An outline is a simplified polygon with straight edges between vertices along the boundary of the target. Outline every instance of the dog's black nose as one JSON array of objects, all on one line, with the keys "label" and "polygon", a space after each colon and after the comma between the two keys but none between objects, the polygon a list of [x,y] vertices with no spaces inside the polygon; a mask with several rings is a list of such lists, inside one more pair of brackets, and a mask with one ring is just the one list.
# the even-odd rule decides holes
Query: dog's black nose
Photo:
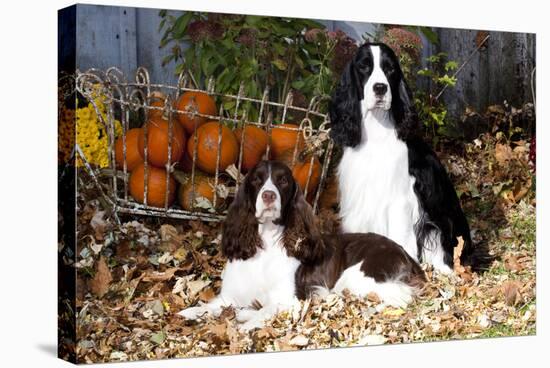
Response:
[{"label": "dog's black nose", "polygon": [[387,91],[388,87],[387,84],[383,83],[375,83],[373,87],[373,89],[376,95],[384,95]]},{"label": "dog's black nose", "polygon": [[267,190],[262,193],[262,199],[265,204],[270,204],[274,202],[276,198],[276,194],[275,192],[270,190]]}]

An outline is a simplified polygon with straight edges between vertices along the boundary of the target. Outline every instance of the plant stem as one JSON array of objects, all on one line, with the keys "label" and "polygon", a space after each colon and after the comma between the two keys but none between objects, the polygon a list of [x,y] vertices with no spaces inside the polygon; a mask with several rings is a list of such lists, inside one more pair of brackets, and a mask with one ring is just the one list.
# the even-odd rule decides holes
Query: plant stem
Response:
[{"label": "plant stem", "polygon": [[[472,58],[475,53],[483,46],[490,37],[488,34],[472,52],[468,57],[462,64],[455,72],[451,78],[455,78],[465,66]],[[437,95],[435,98],[436,102],[439,99],[448,86],[448,84],[445,84],[445,85]]]}]

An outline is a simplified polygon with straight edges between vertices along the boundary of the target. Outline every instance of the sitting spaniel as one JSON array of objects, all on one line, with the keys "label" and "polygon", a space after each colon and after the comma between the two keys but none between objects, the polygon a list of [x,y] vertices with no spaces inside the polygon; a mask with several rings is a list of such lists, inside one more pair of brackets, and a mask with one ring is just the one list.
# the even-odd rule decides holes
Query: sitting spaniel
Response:
[{"label": "sitting spaniel", "polygon": [[487,251],[486,244],[473,244],[469,225],[449,176],[431,147],[419,137],[420,124],[411,92],[406,82],[397,57],[390,47],[381,43],[366,43],[360,47],[345,69],[330,103],[331,137],[342,149],[343,153],[338,169],[340,196],[340,215],[342,219],[342,229],[344,233],[373,232],[386,236],[401,245],[414,260],[432,264],[439,271],[450,274],[453,270],[454,250],[458,243],[457,238],[462,237],[464,244],[460,260],[463,265],[469,265],[475,270],[482,270],[490,264],[491,258]]},{"label": "sitting spaniel", "polygon": [[287,166],[277,161],[262,161],[246,177],[229,209],[222,231],[222,250],[228,261],[222,274],[221,293],[208,303],[182,310],[179,314],[187,319],[196,319],[207,313],[215,316],[219,315],[224,307],[233,306],[236,311],[236,317],[244,330],[262,326],[264,321],[284,310],[289,310],[298,303],[298,298],[305,298],[314,293],[327,292],[341,293],[345,288],[361,298],[374,291],[385,304],[403,307],[411,301],[415,291],[426,280],[423,271],[401,246],[385,237],[371,233],[366,234],[322,235],[317,227],[313,212]]}]

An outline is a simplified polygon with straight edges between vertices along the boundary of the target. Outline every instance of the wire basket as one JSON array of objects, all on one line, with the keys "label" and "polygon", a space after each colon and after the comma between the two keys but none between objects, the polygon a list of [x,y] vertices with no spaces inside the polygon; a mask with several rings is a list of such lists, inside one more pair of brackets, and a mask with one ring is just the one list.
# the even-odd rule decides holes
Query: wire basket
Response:
[{"label": "wire basket", "polygon": [[[245,127],[249,125],[265,130],[268,137],[268,143],[263,158],[269,157],[272,149],[272,128],[297,132],[291,162],[286,162],[292,170],[299,164],[308,172],[304,192],[316,212],[321,191],[324,186],[334,143],[328,138],[329,123],[327,115],[319,112],[320,98],[313,98],[306,108],[293,105],[293,95],[289,91],[283,103],[269,101],[269,90],[265,89],[261,99],[245,96],[243,82],[236,96],[216,92],[213,77],[208,81],[206,90],[197,89],[193,77],[181,72],[176,86],[151,83],[148,71],[141,67],[137,69],[134,81],[128,81],[119,69],[113,67],[104,71],[93,69],[84,72],[76,71],[76,90],[92,104],[108,136],[109,168],[101,172],[90,166],[76,144],[76,153],[82,157],[85,166],[94,179],[107,176],[109,202],[114,206],[114,214],[122,213],[185,219],[199,219],[205,221],[218,221],[224,218],[228,204],[244,178],[242,173],[243,151],[246,141]],[[195,188],[199,174],[197,164],[198,136],[194,133],[188,140],[195,139],[190,173],[185,174],[191,185],[191,209],[183,209],[177,203],[172,205],[169,181],[175,176],[181,178],[182,173],[178,169],[178,162],[173,162],[172,147],[174,143],[174,124],[178,124],[177,114],[188,115],[197,124],[196,116],[219,122],[215,175],[210,180],[213,190],[213,197],[209,206],[201,206],[197,201]],[[126,136],[133,116],[147,116],[152,111],[161,112],[168,123],[168,139],[166,171],[166,191],[164,195],[164,206],[158,207],[148,204],[149,179],[151,164],[148,159],[148,140],[147,124],[143,124],[144,144],[143,154],[144,162],[143,202],[138,202],[129,193],[129,172],[127,162]],[[202,114],[192,105],[184,110],[175,109],[174,104],[184,92],[204,92],[213,98],[225,102],[219,104],[219,113],[215,115]],[[220,170],[220,160],[222,140],[222,125],[232,128],[242,128],[237,162],[225,170]],[[117,166],[115,158],[115,120],[121,121],[122,131],[118,138],[122,140],[123,164]],[[254,106],[257,116],[252,122],[242,105]],[[94,99],[99,91],[105,108],[103,115]],[[296,127],[280,126],[289,119],[299,119]],[[162,92],[164,103],[152,105],[155,96],[159,96]],[[232,101],[232,111],[226,110],[227,101]],[[318,185],[309,185],[318,180]]]}]

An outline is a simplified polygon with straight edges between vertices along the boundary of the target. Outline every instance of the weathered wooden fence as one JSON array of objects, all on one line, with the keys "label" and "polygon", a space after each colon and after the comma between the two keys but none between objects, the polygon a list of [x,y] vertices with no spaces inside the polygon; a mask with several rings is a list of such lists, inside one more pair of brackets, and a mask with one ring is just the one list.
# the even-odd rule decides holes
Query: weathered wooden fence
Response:
[{"label": "weathered wooden fence", "polygon": [[[93,67],[104,69],[114,65],[119,67],[128,75],[133,75],[137,66],[146,66],[150,72],[152,80],[160,83],[173,84],[177,81],[172,64],[162,68],[161,60],[169,52],[168,48],[159,50],[161,35],[159,31],[160,18],[156,9],[83,5],[77,5],[76,54],[76,67],[83,70]],[[532,100],[530,84],[531,71],[535,65],[535,34],[490,31],[488,43],[469,62],[460,73],[456,87],[446,91],[442,97],[447,104],[452,116],[458,117],[467,105],[479,110],[484,110],[488,105],[501,103],[505,100],[517,106]],[[423,56],[426,57],[435,52],[443,51],[448,53],[449,58],[461,64],[475,48],[480,31],[459,29],[434,28],[439,37],[439,44],[433,46],[424,40]],[[378,25],[370,23],[331,21],[322,21],[330,30],[341,29],[360,42],[366,32],[372,34],[376,32]],[[176,16],[183,12],[173,11]]]},{"label": "weathered wooden fence", "polygon": [[535,34],[504,32],[488,32],[472,30],[454,29],[438,29],[440,44],[435,47],[438,51],[443,51],[447,53],[450,59],[461,62],[467,59],[471,52],[486,35],[490,36],[487,42],[469,62],[459,74],[457,84],[454,89],[448,89],[443,97],[450,111],[457,113],[463,112],[466,106],[471,106],[480,111],[492,104],[502,104],[504,100],[519,108],[525,102],[532,101],[531,88],[531,74],[535,65],[536,56]]}]

